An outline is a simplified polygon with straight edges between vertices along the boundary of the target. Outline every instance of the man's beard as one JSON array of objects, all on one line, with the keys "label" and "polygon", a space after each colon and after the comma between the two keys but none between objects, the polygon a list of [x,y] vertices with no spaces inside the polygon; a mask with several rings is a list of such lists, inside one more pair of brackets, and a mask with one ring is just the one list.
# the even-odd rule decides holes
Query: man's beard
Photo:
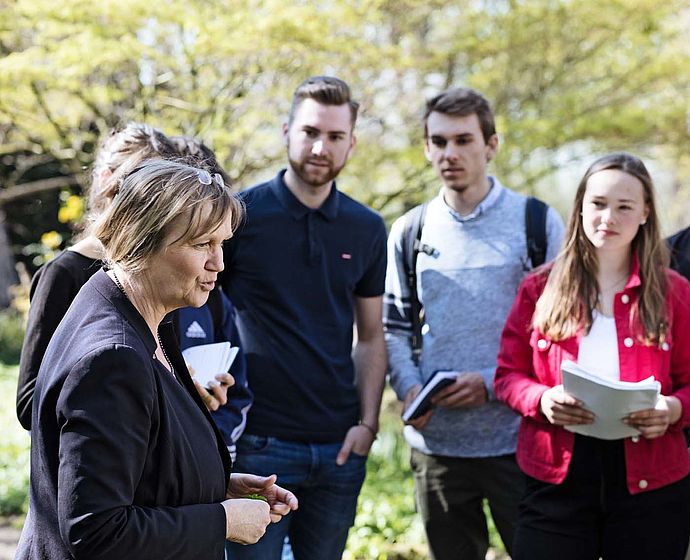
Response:
[{"label": "man's beard", "polygon": [[330,184],[338,175],[345,165],[345,162],[339,167],[334,167],[330,161],[324,160],[317,160],[326,163],[328,167],[321,168],[320,172],[314,172],[315,167],[307,171],[307,164],[310,158],[300,161],[293,159],[288,156],[288,162],[294,173],[306,184],[314,187],[318,187],[323,185]]}]

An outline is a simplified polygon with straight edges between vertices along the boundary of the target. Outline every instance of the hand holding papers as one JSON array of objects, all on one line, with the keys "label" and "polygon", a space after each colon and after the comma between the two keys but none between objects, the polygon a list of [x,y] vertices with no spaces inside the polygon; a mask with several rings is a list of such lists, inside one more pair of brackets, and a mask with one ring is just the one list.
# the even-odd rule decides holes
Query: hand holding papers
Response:
[{"label": "hand holding papers", "polygon": [[215,381],[215,375],[222,373],[226,373],[234,360],[239,350],[238,346],[233,348],[229,342],[223,342],[210,344],[200,345],[188,348],[182,352],[183,357],[194,370],[195,374],[194,377],[203,386],[208,388],[211,381]]},{"label": "hand holding papers", "polygon": [[571,432],[607,440],[619,439],[639,435],[638,430],[623,423],[622,419],[635,411],[654,408],[660,393],[660,383],[653,376],[635,383],[604,379],[593,374],[572,361],[566,360],[561,365],[563,381],[563,390],[584,403],[584,407],[595,414],[594,423],[590,424],[564,426]]},{"label": "hand holding papers", "polygon": [[457,377],[457,373],[452,371],[437,371],[429,378],[415,398],[404,412],[402,416],[403,421],[407,422],[421,416],[431,408],[431,401],[432,397],[444,388],[454,382]]}]

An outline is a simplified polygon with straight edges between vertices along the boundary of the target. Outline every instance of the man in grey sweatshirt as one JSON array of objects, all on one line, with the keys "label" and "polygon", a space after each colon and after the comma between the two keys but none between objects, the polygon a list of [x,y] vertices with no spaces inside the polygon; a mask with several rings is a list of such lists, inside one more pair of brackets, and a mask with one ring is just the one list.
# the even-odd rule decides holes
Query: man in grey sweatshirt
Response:
[{"label": "man in grey sweatshirt", "polygon": [[[518,503],[525,483],[515,461],[518,418],[508,407],[496,400],[492,387],[500,335],[521,278],[532,268],[525,233],[525,196],[503,187],[497,179],[487,175],[487,167],[498,147],[493,115],[487,99],[471,89],[457,88],[439,94],[427,103],[425,118],[425,154],[442,183],[440,194],[429,202],[420,241],[428,250],[419,253],[416,265],[418,297],[424,309],[423,348],[417,365],[411,353],[412,328],[410,294],[406,278],[403,250],[404,216],[393,224],[389,238],[384,319],[392,385],[405,410],[435,371],[443,370],[455,372],[455,381],[435,395],[431,411],[407,424],[403,433],[411,446],[417,507],[422,516],[433,559],[484,560],[488,545],[488,534],[482,500],[487,499],[497,530],[510,553]],[[548,208],[546,219],[546,260],[552,259],[558,251],[565,231],[562,220],[553,209]]]}]

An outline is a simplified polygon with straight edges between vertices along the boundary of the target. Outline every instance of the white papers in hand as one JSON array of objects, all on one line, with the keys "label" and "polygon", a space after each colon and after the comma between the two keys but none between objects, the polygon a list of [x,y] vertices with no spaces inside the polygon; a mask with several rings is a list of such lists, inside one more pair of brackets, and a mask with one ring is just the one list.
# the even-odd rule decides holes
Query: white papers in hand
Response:
[{"label": "white papers in hand", "polygon": [[211,381],[215,381],[215,375],[222,373],[227,373],[239,350],[238,346],[233,348],[229,342],[222,342],[195,346],[185,349],[182,353],[185,360],[194,370],[194,378],[198,380],[203,386],[208,388]]},{"label": "white papers in hand", "polygon": [[639,435],[638,430],[623,423],[622,418],[635,411],[654,408],[660,393],[660,383],[653,376],[638,382],[616,381],[602,378],[583,368],[571,360],[565,360],[561,365],[564,391],[583,402],[584,407],[595,414],[594,424],[564,426],[571,432],[607,440],[614,440]]},{"label": "white papers in hand", "polygon": [[443,388],[455,382],[457,376],[457,372],[451,371],[437,371],[432,376],[424,385],[418,394],[405,411],[402,416],[403,421],[407,422],[422,415],[431,408],[431,398]]}]

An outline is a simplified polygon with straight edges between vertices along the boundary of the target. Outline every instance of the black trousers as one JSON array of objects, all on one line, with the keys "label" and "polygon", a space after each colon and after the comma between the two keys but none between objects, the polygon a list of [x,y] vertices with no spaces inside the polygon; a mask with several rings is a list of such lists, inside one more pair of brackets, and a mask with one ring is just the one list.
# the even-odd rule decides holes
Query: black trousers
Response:
[{"label": "black trousers", "polygon": [[558,485],[545,483],[527,476],[526,493],[520,505],[515,539],[513,560],[658,560],[684,560],[690,534],[690,477],[656,490],[631,495],[627,488],[623,441],[605,441],[577,435],[569,472],[564,482]]},{"label": "black trousers", "polygon": [[431,559],[436,560],[484,560],[488,547],[488,529],[482,501],[487,500],[495,525],[507,550],[511,551],[518,506],[524,491],[524,475],[516,464],[515,455],[481,458],[460,458],[426,455],[413,449],[411,459],[415,480],[415,494],[418,511],[421,515],[429,544]]}]

